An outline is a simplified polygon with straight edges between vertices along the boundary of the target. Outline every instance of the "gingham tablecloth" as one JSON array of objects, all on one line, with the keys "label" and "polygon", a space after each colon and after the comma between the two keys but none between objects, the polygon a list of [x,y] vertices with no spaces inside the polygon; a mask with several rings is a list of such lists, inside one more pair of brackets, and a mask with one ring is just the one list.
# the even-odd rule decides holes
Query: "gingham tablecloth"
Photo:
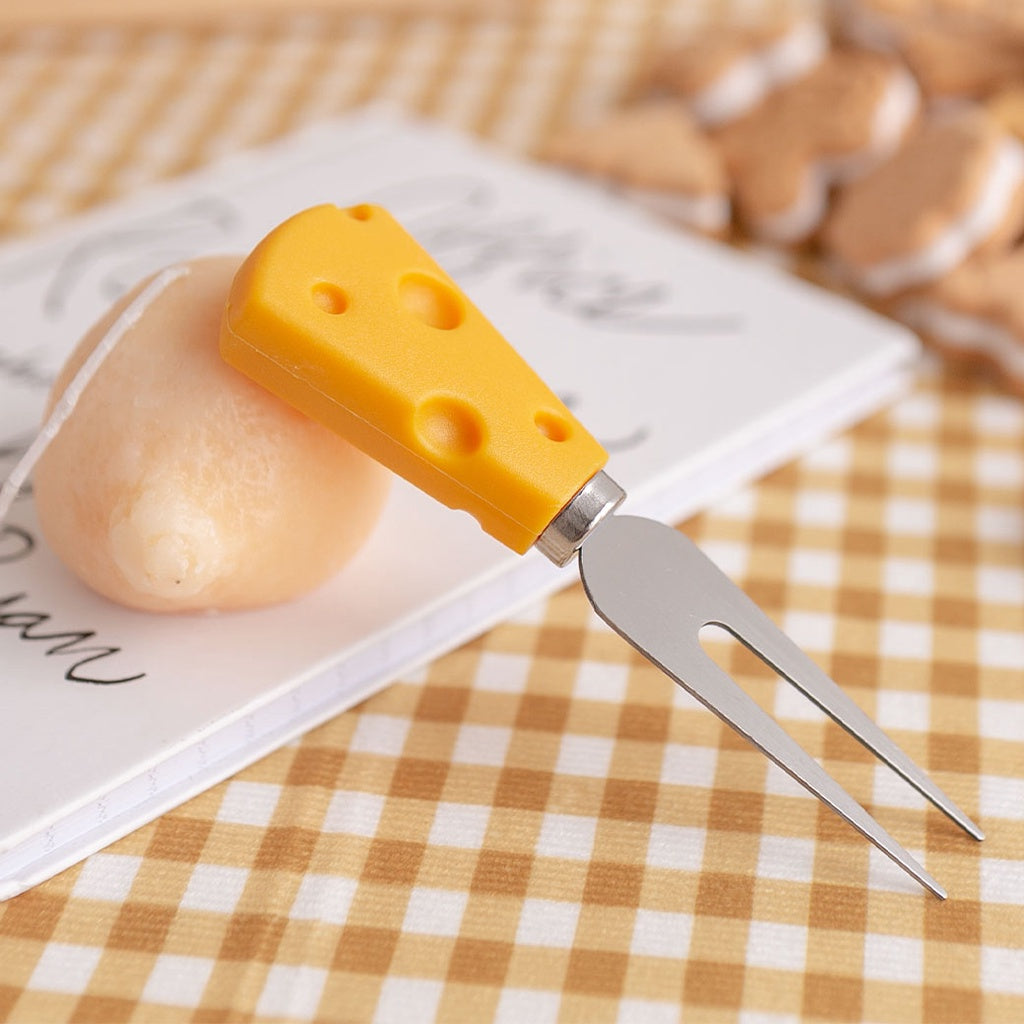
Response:
[{"label": "gingham tablecloth", "polygon": [[[595,618],[578,586],[520,615],[58,877],[0,907],[0,1019],[14,1021],[581,1021],[836,1021],[1021,1022],[1024,1007],[1024,406],[978,379],[933,367],[899,404],[683,526],[985,827],[985,843],[969,840],[741,649],[720,643],[719,658],[951,891],[945,904],[927,896],[850,829],[636,655]],[[495,17],[308,16],[180,28],[27,29],[0,39],[0,228],[11,236],[367,99],[384,97],[530,153],[563,124],[592,114],[629,89],[635,70],[666,35],[722,5],[566,0],[534,6],[512,22]]]}]

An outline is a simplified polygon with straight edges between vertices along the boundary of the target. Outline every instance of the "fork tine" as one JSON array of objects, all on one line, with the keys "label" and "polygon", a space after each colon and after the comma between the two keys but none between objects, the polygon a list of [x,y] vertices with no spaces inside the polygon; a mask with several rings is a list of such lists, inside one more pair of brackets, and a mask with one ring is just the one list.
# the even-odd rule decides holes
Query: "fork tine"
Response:
[{"label": "fork tine", "polygon": [[726,614],[714,622],[727,630],[903,778],[926,798],[975,839],[984,839],[984,833],[883,731],[874,721],[745,594],[736,588],[725,600],[717,602],[727,604]]},{"label": "fork tine", "polygon": [[[817,668],[790,655],[799,650],[685,535],[654,521],[631,516],[610,515],[596,527],[580,551],[580,571],[586,592],[597,613],[621,636],[692,695],[751,742],[935,895],[945,899],[945,891],[826,771],[703,650],[698,632],[706,624],[715,623],[729,630],[787,678],[817,692]],[[842,712],[845,699],[836,702],[827,690],[814,698],[828,711],[835,706]],[[846,715],[847,728],[859,728],[859,718]]]},{"label": "fork tine", "polygon": [[713,621],[733,629],[738,617],[734,612],[738,598],[751,603],[707,556],[678,531],[648,519],[610,515],[597,527],[580,554],[580,567],[585,589],[597,613],[615,631],[676,682],[847,821],[928,890],[945,900],[943,888],[762,707],[717,665],[700,645],[699,628]]},{"label": "fork tine", "polygon": [[926,888],[941,899],[946,899],[947,892],[910,854],[765,711],[726,673],[699,647],[687,667],[685,682],[663,665],[659,666],[719,717],[743,735],[786,772],[830,807],[873,844]]}]

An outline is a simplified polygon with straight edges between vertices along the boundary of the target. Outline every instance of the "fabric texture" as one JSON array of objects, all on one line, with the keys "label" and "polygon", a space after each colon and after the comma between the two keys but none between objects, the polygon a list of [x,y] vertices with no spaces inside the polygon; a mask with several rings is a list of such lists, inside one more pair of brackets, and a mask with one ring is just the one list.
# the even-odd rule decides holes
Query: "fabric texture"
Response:
[{"label": "fabric texture", "polygon": [[[579,585],[519,615],[40,887],[0,906],[0,1021],[621,1021],[747,1021],[1007,1022],[1024,1020],[1024,407],[977,378],[933,366],[909,397],[683,526],[988,832],[984,844],[966,837],[741,647],[715,640],[718,659],[951,891],[945,904],[929,896],[826,808],[641,659],[594,616]],[[517,153],[535,153],[558,128],[598,112],[629,90],[638,68],[667,35],[699,18],[726,16],[726,4],[622,0],[563,0],[530,6],[522,16],[297,16],[188,28],[25,29],[0,38],[0,227],[7,238],[365,101],[382,99],[486,136]]]}]

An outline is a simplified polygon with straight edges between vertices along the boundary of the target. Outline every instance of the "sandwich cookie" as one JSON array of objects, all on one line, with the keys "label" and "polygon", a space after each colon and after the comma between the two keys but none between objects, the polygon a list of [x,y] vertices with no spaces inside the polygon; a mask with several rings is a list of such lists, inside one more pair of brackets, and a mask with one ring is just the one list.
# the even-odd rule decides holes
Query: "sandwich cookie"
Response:
[{"label": "sandwich cookie", "polygon": [[1024,147],[981,108],[972,107],[934,117],[922,126],[891,159],[840,193],[822,236],[825,250],[839,276],[871,298],[883,299],[939,279],[984,246],[1004,244],[1019,232],[1024,216]]},{"label": "sandwich cookie", "polygon": [[718,27],[710,28],[667,53],[655,69],[654,85],[682,98],[698,121],[708,127],[725,124],[752,110],[779,87],[808,73],[823,60],[829,49],[829,40],[824,27],[817,21],[800,20],[747,29]]},{"label": "sandwich cookie", "polygon": [[984,98],[998,89],[1021,80],[1024,75],[1024,8],[1014,3],[978,3],[973,0],[947,0],[941,4],[930,0],[841,0],[836,4],[838,29],[845,38],[862,46],[901,55],[929,98]]},{"label": "sandwich cookie", "polygon": [[831,187],[863,175],[897,149],[919,111],[919,94],[912,77],[898,61],[873,52],[842,50],[831,53],[812,73],[772,94],[756,111],[722,129],[718,138],[734,189],[734,200],[745,225],[761,240],[775,244],[794,244],[806,240],[817,230],[825,216]]},{"label": "sandwich cookie", "polygon": [[968,261],[929,288],[905,297],[895,308],[896,315],[945,354],[992,365],[1012,390],[1024,394],[1024,287],[1024,245],[1013,249],[980,255]]},{"label": "sandwich cookie", "polygon": [[731,212],[726,175],[717,149],[680,103],[666,100],[652,100],[614,113],[592,126],[567,131],[547,149],[547,158],[570,169],[614,184],[623,194],[661,216],[690,229],[712,235],[724,234],[729,224]]}]

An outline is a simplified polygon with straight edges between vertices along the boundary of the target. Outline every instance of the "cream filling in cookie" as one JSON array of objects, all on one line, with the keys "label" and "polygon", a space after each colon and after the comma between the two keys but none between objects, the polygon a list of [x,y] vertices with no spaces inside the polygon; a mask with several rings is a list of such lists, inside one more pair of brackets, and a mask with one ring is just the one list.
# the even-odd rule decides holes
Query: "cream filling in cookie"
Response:
[{"label": "cream filling in cookie", "polygon": [[791,244],[809,236],[822,221],[827,211],[830,188],[836,184],[850,181],[867,173],[895,151],[920,107],[920,95],[914,78],[904,68],[894,68],[873,116],[869,139],[863,147],[852,153],[820,160],[810,165],[796,199],[787,209],[759,220],[756,227],[759,235],[775,244]]},{"label": "cream filling in cookie", "polygon": [[773,89],[810,71],[821,61],[828,49],[828,37],[822,26],[815,21],[798,22],[785,34],[765,49],[749,55],[738,61],[708,86],[690,99],[692,113],[705,125],[716,125],[735,119],[753,108]]},{"label": "cream filling in cookie", "polygon": [[798,192],[796,200],[786,209],[776,214],[759,218],[754,226],[758,235],[764,240],[779,245],[793,244],[809,236],[821,222],[826,212],[830,179],[821,163],[807,167],[802,185]]},{"label": "cream filling in cookie", "polygon": [[883,261],[867,268],[851,271],[850,276],[861,289],[875,296],[883,296],[932,281],[951,270],[998,228],[1018,190],[1024,182],[1024,147],[1016,139],[1006,138],[999,145],[987,179],[975,203],[932,242],[908,255]]},{"label": "cream filling in cookie", "polygon": [[934,338],[939,344],[958,351],[990,357],[998,363],[1007,374],[1019,380],[1024,380],[1024,339],[1006,327],[985,318],[956,312],[933,300],[917,299],[905,302],[898,308],[898,316],[909,326]]},{"label": "cream filling in cookie", "polygon": [[720,232],[728,226],[731,215],[730,201],[726,195],[688,195],[657,190],[632,187],[624,190],[623,195],[657,215],[691,228],[710,233]]},{"label": "cream filling in cookie", "polygon": [[904,67],[895,67],[873,116],[870,140],[862,150],[832,161],[833,178],[838,182],[847,182],[863,176],[894,153],[899,146],[920,109],[921,101],[919,88],[913,76]]}]

